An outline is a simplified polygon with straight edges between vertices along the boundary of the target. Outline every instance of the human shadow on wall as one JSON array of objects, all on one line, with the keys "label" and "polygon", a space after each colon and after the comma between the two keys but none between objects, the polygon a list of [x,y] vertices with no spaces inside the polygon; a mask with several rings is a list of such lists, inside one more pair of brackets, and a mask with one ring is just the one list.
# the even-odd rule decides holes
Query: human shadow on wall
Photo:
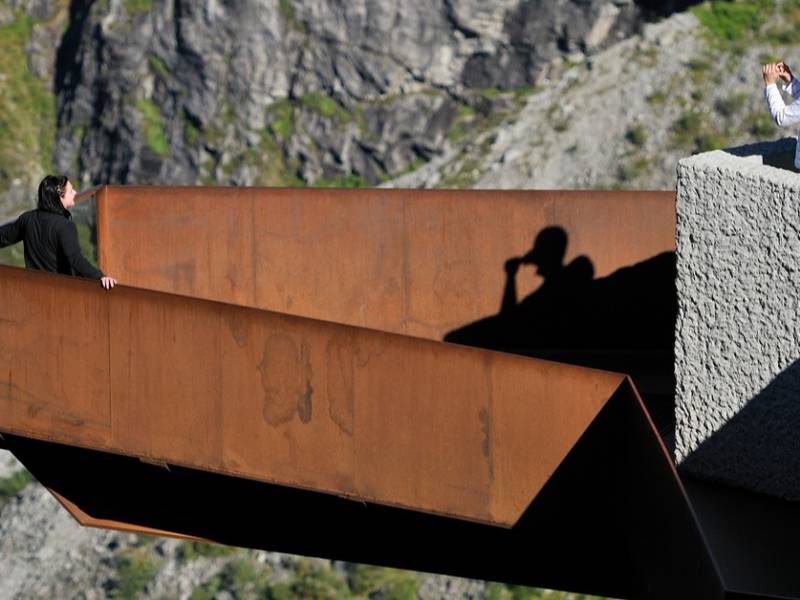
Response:
[{"label": "human shadow on wall", "polygon": [[[674,328],[677,306],[675,283],[675,253],[666,252],[634,265],[620,269],[605,277],[595,279],[593,263],[588,256],[580,256],[565,264],[569,236],[562,227],[546,227],[536,235],[533,247],[521,256],[509,258],[505,263],[506,280],[499,312],[447,333],[445,341],[578,365],[626,373],[632,376],[661,434],[670,437],[674,429],[674,383],[673,366]],[[517,298],[517,279],[525,267],[533,267],[544,281],[534,292],[522,299]]]}]

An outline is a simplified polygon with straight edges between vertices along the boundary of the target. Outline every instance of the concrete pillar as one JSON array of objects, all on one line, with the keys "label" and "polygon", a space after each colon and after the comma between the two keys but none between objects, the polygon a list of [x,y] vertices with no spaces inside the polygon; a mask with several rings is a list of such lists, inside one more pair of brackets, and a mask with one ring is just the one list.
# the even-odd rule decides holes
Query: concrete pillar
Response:
[{"label": "concrete pillar", "polygon": [[677,289],[679,304],[676,337],[676,460],[684,472],[784,498],[800,501],[800,268],[800,175],[792,166],[796,140],[785,140],[699,154],[679,162],[677,197]]}]

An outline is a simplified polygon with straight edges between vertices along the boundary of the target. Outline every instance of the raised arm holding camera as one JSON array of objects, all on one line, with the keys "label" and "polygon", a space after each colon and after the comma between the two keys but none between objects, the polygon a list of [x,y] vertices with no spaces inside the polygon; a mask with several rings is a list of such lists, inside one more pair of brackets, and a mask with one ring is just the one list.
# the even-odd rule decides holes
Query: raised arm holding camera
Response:
[{"label": "raised arm holding camera", "polygon": [[[762,65],[762,72],[765,88],[765,95],[771,117],[779,127],[786,127],[800,123],[800,83],[794,76],[788,65],[784,61]],[[783,99],[777,85],[779,81],[783,82],[782,89],[792,96],[793,101],[787,105]],[[800,168],[800,145],[798,145],[795,155],[794,164],[796,168]]]}]

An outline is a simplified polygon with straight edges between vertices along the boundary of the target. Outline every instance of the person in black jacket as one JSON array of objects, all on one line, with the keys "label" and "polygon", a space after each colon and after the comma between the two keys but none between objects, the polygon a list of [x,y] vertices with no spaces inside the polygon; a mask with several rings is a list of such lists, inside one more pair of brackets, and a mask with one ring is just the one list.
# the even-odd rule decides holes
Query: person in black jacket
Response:
[{"label": "person in black jacket", "polygon": [[24,255],[26,268],[59,273],[99,280],[106,290],[115,287],[116,280],[103,274],[100,270],[91,265],[81,254],[76,227],[72,220],[68,209],[74,207],[76,192],[67,177],[50,175],[43,179],[38,188],[38,208],[24,213],[16,220],[0,227],[0,248],[22,241],[24,242]]}]

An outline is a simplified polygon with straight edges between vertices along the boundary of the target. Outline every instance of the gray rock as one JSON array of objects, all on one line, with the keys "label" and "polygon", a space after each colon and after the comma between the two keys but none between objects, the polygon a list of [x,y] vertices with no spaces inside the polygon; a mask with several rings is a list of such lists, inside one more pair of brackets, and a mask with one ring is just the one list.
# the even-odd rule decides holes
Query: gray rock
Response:
[{"label": "gray rock", "polygon": [[4,450],[0,450],[0,479],[4,479],[13,475],[24,468],[22,464],[9,452]]},{"label": "gray rock", "polygon": [[292,181],[337,183],[354,174],[372,185],[447,151],[447,133],[459,102],[471,104],[480,88],[514,89],[539,82],[554,59],[588,56],[637,31],[646,13],[632,2],[513,0],[388,3],[383,0],[360,0],[355,2],[252,0],[231,4],[219,2],[156,1],[151,11],[127,15],[124,1],[114,0],[108,3],[91,3],[75,11],[65,36],[55,85],[58,92],[57,170],[67,171],[76,165],[86,183],[186,183],[286,184]]}]

